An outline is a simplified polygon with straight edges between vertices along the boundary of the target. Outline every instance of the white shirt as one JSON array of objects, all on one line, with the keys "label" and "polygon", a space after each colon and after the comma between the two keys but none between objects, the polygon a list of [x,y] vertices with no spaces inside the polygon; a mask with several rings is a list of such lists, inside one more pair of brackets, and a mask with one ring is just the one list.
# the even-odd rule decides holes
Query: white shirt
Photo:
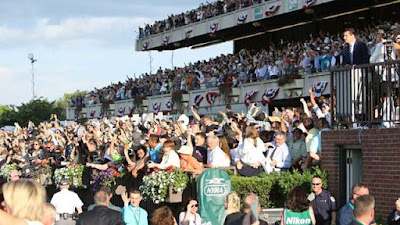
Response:
[{"label": "white shirt", "polygon": [[[267,159],[270,159],[273,152],[274,152],[271,162],[272,161],[274,160],[277,161],[277,164],[274,169],[276,171],[280,171],[281,168],[290,168],[291,166],[291,158],[288,147],[287,147],[286,143],[284,143],[280,146],[278,148],[277,146],[275,151],[272,149],[269,150],[267,157]],[[271,142],[272,145],[276,146],[275,141]]]},{"label": "white shirt", "polygon": [[178,154],[174,151],[173,150],[163,155],[161,163],[157,166],[157,167],[161,169],[165,169],[170,166],[173,166],[177,168],[180,168],[180,160]]},{"label": "white shirt", "polygon": [[213,150],[208,150],[207,153],[207,164],[211,164],[214,167],[229,167],[230,165],[230,160],[219,146],[218,146]]},{"label": "white shirt", "polygon": [[[201,218],[199,214],[197,212],[196,215],[193,215],[191,212],[190,214],[189,221],[189,225],[201,225]],[[186,213],[187,212],[181,212],[179,215],[179,225],[180,225],[184,224],[181,222],[184,220]]]},{"label": "white shirt", "polygon": [[265,161],[265,157],[262,152],[265,152],[265,147],[263,141],[259,138],[257,138],[257,147],[255,147],[253,138],[246,138],[244,141],[244,145],[242,149],[238,151],[241,157],[241,161],[246,164],[250,165],[259,162],[261,163]]},{"label": "white shirt", "polygon": [[76,193],[71,191],[67,189],[64,189],[54,194],[52,198],[50,203],[55,206],[57,214],[58,213],[65,213],[72,214],[75,212],[75,208],[78,208],[83,206],[84,204]]}]

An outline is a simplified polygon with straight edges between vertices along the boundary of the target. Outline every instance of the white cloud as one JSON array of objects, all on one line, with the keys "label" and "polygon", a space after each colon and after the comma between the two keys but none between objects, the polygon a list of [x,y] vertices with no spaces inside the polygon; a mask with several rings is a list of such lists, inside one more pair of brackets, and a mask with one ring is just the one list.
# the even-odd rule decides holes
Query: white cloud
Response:
[{"label": "white cloud", "polygon": [[150,19],[143,17],[81,17],[79,18],[67,18],[57,23],[52,23],[50,19],[46,18],[38,19],[33,29],[29,30],[25,29],[13,28],[6,25],[0,26],[0,43],[5,47],[20,47],[21,44],[31,46],[36,44],[40,44],[44,45],[53,44],[61,45],[63,42],[59,41],[68,41],[89,40],[96,39],[100,43],[110,43],[111,40],[124,38],[132,32],[132,39],[134,38],[133,31],[136,31],[139,26],[150,22]]},{"label": "white cloud", "polygon": [[24,32],[23,30],[10,28],[4,25],[2,26],[0,26],[0,41],[3,40],[10,40],[18,38],[23,38],[24,36]]},{"label": "white cloud", "polygon": [[119,32],[124,31],[131,30],[140,25],[148,21],[144,18],[116,17],[90,17],[88,18],[69,18],[60,22],[59,24],[50,24],[49,20],[43,19],[37,23],[36,32],[39,37],[42,37],[49,40],[58,39],[65,39],[85,37],[88,35],[94,35],[99,33],[103,33],[115,31]]}]

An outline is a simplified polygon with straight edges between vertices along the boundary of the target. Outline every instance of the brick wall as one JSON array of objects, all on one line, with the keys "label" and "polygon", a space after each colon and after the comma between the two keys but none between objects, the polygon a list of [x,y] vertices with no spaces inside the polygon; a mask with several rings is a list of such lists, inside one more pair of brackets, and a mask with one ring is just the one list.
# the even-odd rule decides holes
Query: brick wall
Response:
[{"label": "brick wall", "polygon": [[322,168],[328,172],[328,181],[329,189],[335,196],[339,196],[340,187],[339,180],[339,149],[344,146],[360,146],[362,153],[362,181],[370,187],[370,192],[376,199],[376,214],[382,216],[385,221],[390,211],[394,209],[394,203],[400,196],[400,128],[392,128],[390,129],[377,129],[355,130],[348,130],[328,131],[323,133],[322,140]]}]

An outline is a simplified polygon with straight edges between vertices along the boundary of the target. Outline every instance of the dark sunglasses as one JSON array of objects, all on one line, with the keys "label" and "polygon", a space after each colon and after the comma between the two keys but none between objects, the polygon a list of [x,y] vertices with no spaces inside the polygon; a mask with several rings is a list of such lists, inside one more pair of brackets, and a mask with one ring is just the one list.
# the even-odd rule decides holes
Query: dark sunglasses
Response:
[{"label": "dark sunglasses", "polygon": [[192,207],[198,207],[198,204],[193,205],[190,207],[194,208]]},{"label": "dark sunglasses", "polygon": [[312,183],[313,186],[317,186],[321,184],[320,183]]}]

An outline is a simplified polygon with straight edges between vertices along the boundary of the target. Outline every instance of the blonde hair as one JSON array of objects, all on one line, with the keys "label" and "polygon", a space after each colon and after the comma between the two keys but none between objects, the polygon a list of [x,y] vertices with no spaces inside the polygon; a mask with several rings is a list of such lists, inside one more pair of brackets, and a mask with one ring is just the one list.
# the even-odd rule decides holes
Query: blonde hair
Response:
[{"label": "blonde hair", "polygon": [[257,138],[259,137],[259,133],[257,129],[253,126],[248,126],[246,129],[246,133],[245,138],[252,138],[254,143],[254,146],[257,147]]},{"label": "blonde hair", "polygon": [[26,180],[19,180],[10,182],[4,184],[2,188],[5,202],[11,210],[11,215],[21,219],[26,219],[30,221],[42,221],[44,213],[44,210],[43,210],[46,197],[46,193],[43,187],[38,183],[34,181]]},{"label": "blonde hair", "polygon": [[239,195],[235,192],[230,192],[226,197],[225,204],[226,202],[226,207],[227,215],[232,213],[240,211],[240,199]]}]

